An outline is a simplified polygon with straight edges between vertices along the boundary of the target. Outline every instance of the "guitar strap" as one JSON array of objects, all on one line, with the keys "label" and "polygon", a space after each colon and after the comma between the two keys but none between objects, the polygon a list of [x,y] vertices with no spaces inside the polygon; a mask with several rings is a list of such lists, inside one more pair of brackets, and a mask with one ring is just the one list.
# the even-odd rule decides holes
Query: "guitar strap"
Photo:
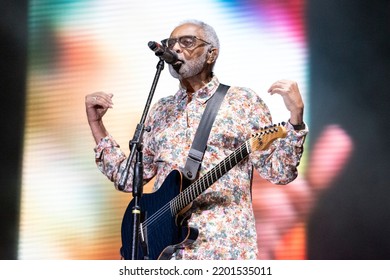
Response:
[{"label": "guitar strap", "polygon": [[229,86],[222,84],[220,84],[215,93],[208,101],[204,112],[197,130],[190,150],[188,155],[183,174],[188,180],[193,181],[197,176],[203,157],[205,151],[211,128],[225,95],[229,88]]}]

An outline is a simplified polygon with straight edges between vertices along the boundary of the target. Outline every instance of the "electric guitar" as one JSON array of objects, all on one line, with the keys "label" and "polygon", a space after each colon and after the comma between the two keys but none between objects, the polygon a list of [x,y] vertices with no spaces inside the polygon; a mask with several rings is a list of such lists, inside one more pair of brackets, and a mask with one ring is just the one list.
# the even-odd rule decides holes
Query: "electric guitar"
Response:
[{"label": "electric guitar", "polygon": [[[198,235],[198,230],[187,225],[190,214],[186,215],[193,201],[209,187],[226,173],[248,156],[253,151],[266,149],[275,139],[285,137],[287,132],[283,122],[281,125],[275,125],[263,128],[258,132],[254,134],[231,154],[214,167],[203,176],[190,184],[186,182],[185,178],[179,170],[172,170],[161,186],[156,192],[144,194],[138,203],[142,212],[134,208],[134,198],[129,204],[123,218],[121,231],[122,237],[122,245],[120,252],[124,259],[161,259],[170,259],[175,251],[194,242]],[[140,222],[137,226],[138,233],[134,231],[134,215],[140,215]],[[136,245],[134,237],[136,233],[138,236]]]}]

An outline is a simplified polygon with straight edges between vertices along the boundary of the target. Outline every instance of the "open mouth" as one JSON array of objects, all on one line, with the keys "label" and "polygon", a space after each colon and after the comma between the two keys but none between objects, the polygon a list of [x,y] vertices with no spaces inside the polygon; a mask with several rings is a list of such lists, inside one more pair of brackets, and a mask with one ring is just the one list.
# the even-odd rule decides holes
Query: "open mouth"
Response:
[{"label": "open mouth", "polygon": [[172,66],[177,73],[178,71],[181,67],[184,62],[185,61],[179,60],[172,65]]},{"label": "open mouth", "polygon": [[184,63],[184,61],[180,59],[179,59],[173,64],[175,65],[180,64],[180,65]]}]

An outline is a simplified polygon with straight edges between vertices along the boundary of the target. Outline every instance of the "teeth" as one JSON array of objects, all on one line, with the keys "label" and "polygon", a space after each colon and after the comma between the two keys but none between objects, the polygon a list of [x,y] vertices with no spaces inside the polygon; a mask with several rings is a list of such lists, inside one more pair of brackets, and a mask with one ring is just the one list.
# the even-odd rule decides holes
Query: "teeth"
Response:
[{"label": "teeth", "polygon": [[176,63],[172,65],[175,70],[177,71],[181,68],[182,62],[176,62]]}]

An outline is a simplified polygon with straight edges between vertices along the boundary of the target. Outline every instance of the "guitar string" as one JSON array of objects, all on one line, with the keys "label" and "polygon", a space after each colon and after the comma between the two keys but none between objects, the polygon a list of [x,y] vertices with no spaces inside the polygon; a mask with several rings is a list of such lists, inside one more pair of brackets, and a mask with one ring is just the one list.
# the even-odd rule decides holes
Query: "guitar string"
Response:
[{"label": "guitar string", "polygon": [[[229,162],[231,166],[228,170],[234,167],[238,162],[233,165],[231,164],[233,157],[237,162],[237,155],[242,153],[248,147],[247,143],[249,140],[244,143],[236,150],[232,153],[224,160],[218,164],[213,168],[207,174],[196,181],[185,189],[177,196],[148,218],[142,224],[142,228],[148,227],[148,230],[153,230],[152,226],[167,210],[174,209],[171,211],[171,216],[175,215],[189,203],[186,203],[186,197],[191,196],[191,191],[194,191],[194,200],[197,196],[196,191],[197,187],[201,186],[207,181],[210,186],[209,179],[211,179],[212,185],[218,178],[217,170],[222,168],[222,165],[227,162]],[[214,180],[213,176],[214,172],[217,176]],[[244,157],[241,158],[240,161],[245,158]],[[198,195],[204,191],[203,189]],[[245,157],[249,155],[249,150],[248,153]]]},{"label": "guitar string", "polygon": [[[171,215],[175,215],[179,212],[178,209],[181,210],[185,206],[182,201],[185,200],[185,197],[190,195],[191,191],[194,190],[201,185],[207,180],[211,177],[211,180],[214,180],[213,175],[216,171],[220,165],[215,166],[208,174],[192,184],[176,197],[172,201],[172,207],[169,202],[157,212],[150,217],[143,223],[142,227],[143,231],[147,226],[149,232],[153,232],[157,227],[161,223],[156,223],[156,221],[160,220],[161,215],[162,215],[171,208],[172,209],[173,207],[173,214],[171,210]],[[230,161],[234,157],[235,159],[239,151],[231,154],[228,158]],[[180,204],[184,205],[181,209]],[[214,183],[217,180],[215,179]]]},{"label": "guitar string", "polygon": [[[239,161],[237,161],[237,155],[247,149],[249,153],[245,157],[250,153],[248,145],[250,140],[258,138],[268,132],[273,132],[271,131],[263,131],[258,133],[254,134],[252,138],[246,141],[236,150],[231,154],[224,160],[218,164],[212,169],[206,175],[202,177],[197,181],[192,184],[177,196],[144,221],[142,224],[143,231],[147,226],[149,230],[153,230],[153,224],[157,225],[156,221],[167,211],[172,209],[175,211],[170,211],[172,217],[185,207],[188,203],[183,204],[183,199],[185,203],[186,196],[190,195],[190,191],[194,190],[195,192],[198,185],[202,186],[202,182],[204,182],[210,178],[212,183],[212,184],[222,176],[218,177],[217,170],[226,162],[231,163],[233,156],[236,162],[229,170],[235,166]],[[217,176],[214,181],[213,174],[216,174]],[[242,157],[240,161],[245,158],[241,155]],[[195,194],[195,199],[197,196],[196,191]],[[204,191],[203,189],[198,195]]]},{"label": "guitar string", "polygon": [[[149,230],[153,230],[152,226],[166,211],[170,210],[172,217],[185,207],[190,202],[183,204],[186,200],[186,196],[188,196],[193,189],[195,192],[198,185],[202,186],[202,182],[204,182],[210,178],[212,183],[212,184],[221,177],[222,177],[223,173],[219,178],[217,172],[225,162],[229,161],[229,163],[234,156],[236,162],[229,170],[235,166],[238,162],[236,156],[241,153],[246,149],[248,150],[248,154],[244,156],[246,157],[250,152],[248,146],[250,140],[258,138],[266,133],[271,133],[277,131],[277,129],[272,130],[264,131],[254,134],[252,138],[246,141],[236,150],[231,154],[224,160],[218,164],[213,168],[207,174],[196,181],[187,188],[177,196],[148,218],[142,223],[142,228],[144,231],[145,227],[149,227]],[[198,194],[194,192],[195,196],[194,199],[201,193],[205,190],[203,190]],[[215,179],[213,178],[213,174],[217,175]],[[242,159],[241,157],[240,161],[245,158],[241,155]]]},{"label": "guitar string", "polygon": [[200,180],[195,182],[187,188],[176,197],[168,203],[158,211],[156,212],[151,216],[144,222],[144,226],[147,226],[154,222],[155,220],[159,218],[160,214],[162,214],[169,209],[173,209],[173,211],[171,211],[171,214],[176,215],[178,212],[177,208],[180,208],[180,204],[182,204],[182,201],[191,191],[193,189],[195,190],[198,185],[201,185],[202,181],[208,180],[208,177],[212,176],[211,174],[215,171],[214,167],[206,176],[201,178]]},{"label": "guitar string", "polygon": [[[211,169],[206,175],[202,177],[197,181],[192,184],[172,200],[172,204],[174,208],[173,214],[171,211],[171,216],[176,214],[188,204],[186,204],[180,208],[180,201],[184,199],[187,195],[191,195],[190,192],[194,189],[194,197],[192,200],[196,198],[197,196],[195,187],[203,182],[207,181],[208,185],[209,186],[219,179],[224,174],[231,169],[242,160],[248,156],[251,152],[250,148],[251,148],[250,142],[254,139],[261,140],[260,136],[264,136],[266,134],[277,132],[279,129],[274,125],[273,130],[265,129],[257,133],[253,134],[251,138],[246,141],[236,150],[231,154],[224,160]],[[170,209],[172,210],[171,202],[168,202],[160,209],[151,216],[144,221],[141,225],[143,231],[147,226],[149,231],[153,232],[158,224],[154,222],[158,220],[164,213]],[[239,154],[241,155],[241,159],[237,160],[237,156]],[[233,156],[236,162],[232,165],[232,160]],[[230,166],[227,170],[226,163],[229,162]],[[246,156],[241,153],[246,150],[247,152]],[[219,178],[218,176],[218,169],[221,171]],[[215,181],[213,176],[214,172],[216,175]],[[222,171],[222,167],[225,167],[225,171]],[[207,187],[199,193],[200,195]],[[207,180],[210,178],[211,179],[211,183]]]}]

